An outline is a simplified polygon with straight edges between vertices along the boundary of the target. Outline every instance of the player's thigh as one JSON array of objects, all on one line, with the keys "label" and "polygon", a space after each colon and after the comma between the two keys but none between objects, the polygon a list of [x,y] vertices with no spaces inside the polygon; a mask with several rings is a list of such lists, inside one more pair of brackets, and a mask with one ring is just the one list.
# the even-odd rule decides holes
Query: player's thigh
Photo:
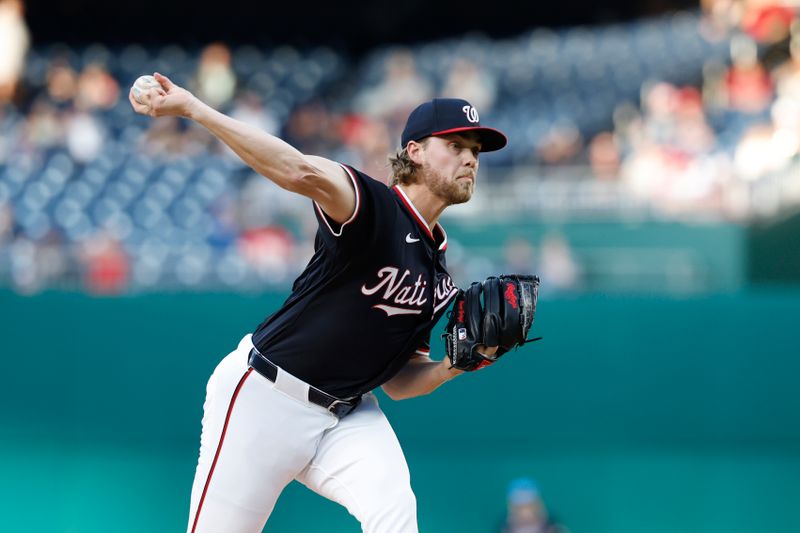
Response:
[{"label": "player's thigh", "polygon": [[233,352],[220,363],[209,381],[204,412],[200,454],[191,496],[189,530],[196,526],[196,531],[260,531],[282,490],[310,461],[325,430],[334,423],[333,417],[326,412],[308,406],[274,389],[273,384],[248,367],[243,348]]},{"label": "player's thigh", "polygon": [[326,432],[318,447],[316,455],[297,479],[316,492],[345,506],[362,524],[365,531],[416,531],[416,501],[411,489],[409,470],[402,450],[395,434],[373,395],[369,393],[357,410],[339,421],[338,425]]}]

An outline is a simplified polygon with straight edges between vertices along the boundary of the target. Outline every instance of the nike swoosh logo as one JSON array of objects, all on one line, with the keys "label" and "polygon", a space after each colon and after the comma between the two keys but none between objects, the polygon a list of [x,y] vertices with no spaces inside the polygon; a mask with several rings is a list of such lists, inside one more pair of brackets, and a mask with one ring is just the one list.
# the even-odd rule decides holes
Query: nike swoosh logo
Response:
[{"label": "nike swoosh logo", "polygon": [[413,238],[410,233],[408,233],[405,239],[407,243],[412,243],[419,242],[420,239],[418,238]]}]

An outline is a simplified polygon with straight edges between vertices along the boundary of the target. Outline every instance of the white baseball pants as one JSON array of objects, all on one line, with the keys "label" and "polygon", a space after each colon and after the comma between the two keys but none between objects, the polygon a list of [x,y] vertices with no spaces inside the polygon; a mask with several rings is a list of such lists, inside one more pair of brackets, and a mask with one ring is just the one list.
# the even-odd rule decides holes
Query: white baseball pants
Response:
[{"label": "white baseball pants", "polygon": [[252,347],[251,334],[242,339],[237,349],[224,358],[214,371],[208,383],[203,417],[199,459],[193,484],[187,533],[257,533],[262,531],[278,497],[286,485],[295,479],[319,494],[344,506],[361,523],[363,532],[374,533],[417,532],[416,500],[411,488],[407,463],[393,430],[372,393],[365,395],[361,404],[346,417],[339,419],[323,408],[306,401],[308,385],[281,369],[274,384],[248,366],[248,356]]}]

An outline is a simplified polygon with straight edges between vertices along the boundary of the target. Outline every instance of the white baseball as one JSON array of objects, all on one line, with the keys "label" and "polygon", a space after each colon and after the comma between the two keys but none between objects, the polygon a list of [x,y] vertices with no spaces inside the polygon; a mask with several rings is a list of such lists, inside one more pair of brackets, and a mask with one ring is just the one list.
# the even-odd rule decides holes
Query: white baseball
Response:
[{"label": "white baseball", "polygon": [[144,104],[145,103],[140,97],[149,89],[156,87],[160,87],[160,85],[156,79],[151,75],[144,75],[137,78],[132,87],[132,91],[135,99],[140,103]]}]

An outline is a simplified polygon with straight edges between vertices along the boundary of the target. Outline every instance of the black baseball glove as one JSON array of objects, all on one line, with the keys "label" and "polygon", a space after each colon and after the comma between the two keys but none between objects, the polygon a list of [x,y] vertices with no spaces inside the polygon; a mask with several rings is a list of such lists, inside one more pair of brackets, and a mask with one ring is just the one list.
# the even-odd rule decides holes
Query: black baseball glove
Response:
[{"label": "black baseball glove", "polygon": [[[535,276],[513,275],[502,275],[498,277],[489,277],[483,282],[474,282],[466,291],[460,290],[455,299],[443,337],[445,341],[447,354],[453,367],[467,371],[477,370],[494,362],[511,349],[537,339],[527,339],[527,335],[533,323],[538,296],[539,278]],[[498,346],[496,353],[492,356],[481,354],[479,348]]]}]

